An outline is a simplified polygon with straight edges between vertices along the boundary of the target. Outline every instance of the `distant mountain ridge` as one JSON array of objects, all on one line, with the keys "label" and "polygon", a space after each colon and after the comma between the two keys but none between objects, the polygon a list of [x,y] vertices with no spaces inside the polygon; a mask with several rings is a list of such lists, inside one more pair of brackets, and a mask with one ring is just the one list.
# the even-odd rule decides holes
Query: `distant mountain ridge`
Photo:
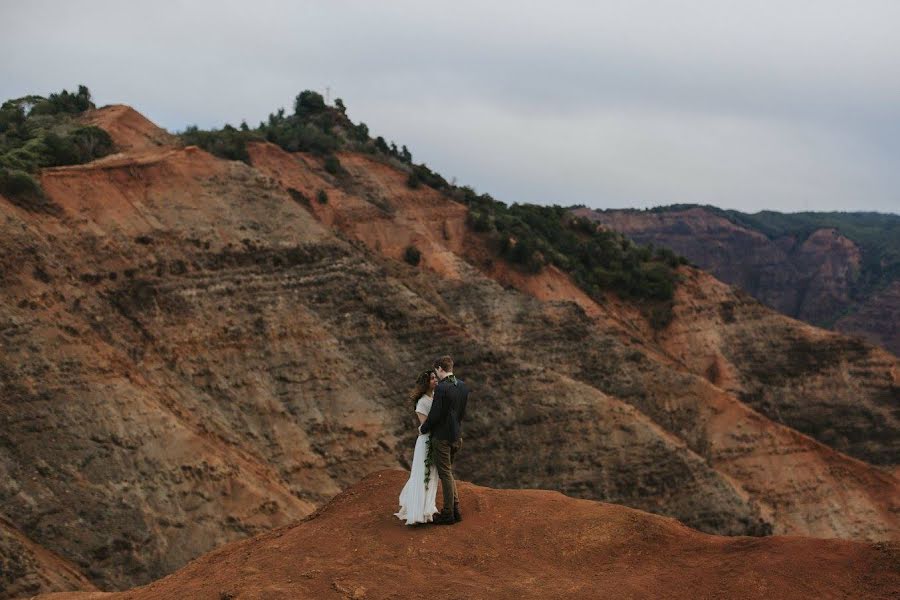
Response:
[{"label": "distant mountain ridge", "polygon": [[861,336],[900,355],[900,215],[868,212],[850,213],[780,213],[768,211],[752,214],[709,206],[682,204],[643,210],[624,209],[596,210],[580,207],[573,209],[574,214],[592,219],[607,228],[624,233],[637,242],[670,248],[727,283],[740,287],[759,300],[785,314],[819,326]]}]

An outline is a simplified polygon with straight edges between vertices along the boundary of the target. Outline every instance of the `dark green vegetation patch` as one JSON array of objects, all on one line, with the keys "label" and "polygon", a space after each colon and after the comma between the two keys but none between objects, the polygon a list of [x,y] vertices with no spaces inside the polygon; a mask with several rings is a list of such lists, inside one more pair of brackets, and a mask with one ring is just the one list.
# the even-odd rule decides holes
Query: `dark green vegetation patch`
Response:
[{"label": "dark green vegetation patch", "polygon": [[72,93],[65,90],[47,97],[32,95],[6,101],[0,108],[0,193],[21,207],[31,210],[54,212],[58,210],[45,197],[35,176],[41,168],[87,163],[113,152],[114,146],[109,134],[100,128],[81,124],[77,117],[93,106],[88,88],[79,85],[78,92]]}]

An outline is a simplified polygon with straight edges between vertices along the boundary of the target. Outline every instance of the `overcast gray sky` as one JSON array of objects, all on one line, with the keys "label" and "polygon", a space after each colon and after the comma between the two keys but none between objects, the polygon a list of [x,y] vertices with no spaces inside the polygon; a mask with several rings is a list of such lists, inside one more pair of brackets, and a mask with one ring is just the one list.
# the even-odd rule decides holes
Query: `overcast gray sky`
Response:
[{"label": "overcast gray sky", "polygon": [[353,120],[366,122],[373,133],[409,146],[416,160],[506,202],[581,203],[594,207],[644,207],[681,202],[705,203],[748,211],[857,210],[900,212],[900,7],[897,0],[748,0],[588,2],[444,2],[323,0],[319,2],[229,1],[0,1],[0,100],[88,84],[98,104],[127,103],[169,130],[263,120],[280,105],[290,109],[299,90],[332,88],[332,97],[342,97]]}]

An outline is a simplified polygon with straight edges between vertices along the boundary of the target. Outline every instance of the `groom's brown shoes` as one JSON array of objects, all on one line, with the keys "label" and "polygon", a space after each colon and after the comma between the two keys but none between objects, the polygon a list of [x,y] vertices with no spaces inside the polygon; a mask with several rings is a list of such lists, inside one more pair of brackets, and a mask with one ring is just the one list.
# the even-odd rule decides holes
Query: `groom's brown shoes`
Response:
[{"label": "groom's brown shoes", "polygon": [[451,525],[457,522],[452,513],[443,513],[443,512],[434,517],[432,523],[438,525]]}]

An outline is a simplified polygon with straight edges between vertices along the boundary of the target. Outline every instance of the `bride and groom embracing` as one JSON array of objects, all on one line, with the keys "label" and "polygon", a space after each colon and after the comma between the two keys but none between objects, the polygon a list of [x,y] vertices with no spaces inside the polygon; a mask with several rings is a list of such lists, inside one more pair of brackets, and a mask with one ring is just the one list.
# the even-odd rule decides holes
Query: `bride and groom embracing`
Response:
[{"label": "bride and groom embracing", "polygon": [[[414,450],[410,476],[399,497],[400,509],[395,515],[409,525],[428,523],[451,525],[462,520],[459,508],[459,499],[452,470],[454,459],[462,445],[461,422],[464,418],[469,391],[465,383],[453,374],[453,359],[449,356],[444,356],[433,362],[433,369],[420,373],[411,400],[415,402],[415,413],[419,420],[418,435]],[[438,478],[443,489],[443,507],[439,514],[436,504]]]}]

